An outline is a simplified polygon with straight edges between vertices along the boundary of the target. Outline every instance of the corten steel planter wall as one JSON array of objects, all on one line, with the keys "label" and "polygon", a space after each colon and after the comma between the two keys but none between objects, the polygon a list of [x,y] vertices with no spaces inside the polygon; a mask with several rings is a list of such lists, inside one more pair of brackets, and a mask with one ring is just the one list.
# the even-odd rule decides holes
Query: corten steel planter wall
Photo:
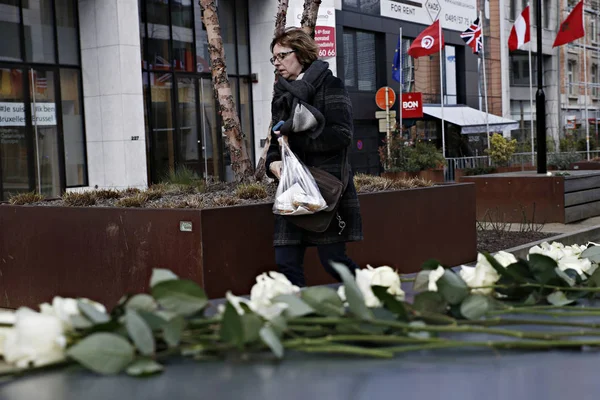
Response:
[{"label": "corten steel planter wall", "polygon": [[579,161],[581,162],[576,162],[571,164],[569,168],[571,170],[600,170],[600,162],[586,161]]},{"label": "corten steel planter wall", "polygon": [[404,171],[398,172],[383,172],[380,176],[391,179],[404,179],[419,178],[431,181],[437,183],[442,183],[445,181],[443,169],[430,169],[414,172],[408,172]]},{"label": "corten steel planter wall", "polygon": [[[177,210],[76,208],[0,206],[0,307],[34,306],[56,295],[73,297],[85,296],[113,306],[124,293],[146,291],[152,268],[170,268],[181,277],[194,280],[203,286],[211,298],[223,296],[228,289],[237,294],[248,293],[258,273],[276,269],[272,244],[273,218],[270,204],[253,205],[199,210]],[[390,265],[402,272],[416,272],[423,261],[434,257],[450,267],[476,259],[475,186],[471,184],[456,184],[408,190],[360,195],[365,241],[348,244],[348,254],[360,265]],[[311,285],[333,282],[320,265],[315,249],[309,249],[305,260],[307,283]],[[179,232],[180,221],[191,221],[193,232]]]}]

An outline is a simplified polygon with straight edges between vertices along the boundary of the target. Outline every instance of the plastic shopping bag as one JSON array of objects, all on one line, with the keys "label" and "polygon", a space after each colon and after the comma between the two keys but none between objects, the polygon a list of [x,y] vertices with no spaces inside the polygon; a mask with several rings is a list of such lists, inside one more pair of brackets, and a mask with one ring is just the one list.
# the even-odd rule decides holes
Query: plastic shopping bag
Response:
[{"label": "plastic shopping bag", "polygon": [[300,215],[313,214],[327,208],[327,204],[321,194],[314,178],[311,174],[308,169],[296,156],[291,150],[287,141],[283,136],[278,139],[281,148],[282,170],[279,184],[276,193],[273,209],[273,214],[288,215]]}]

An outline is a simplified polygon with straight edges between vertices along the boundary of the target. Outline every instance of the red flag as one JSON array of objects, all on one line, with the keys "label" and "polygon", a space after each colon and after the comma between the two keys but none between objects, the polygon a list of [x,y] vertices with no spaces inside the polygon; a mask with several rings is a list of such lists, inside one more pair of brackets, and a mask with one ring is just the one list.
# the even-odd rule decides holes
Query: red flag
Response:
[{"label": "red flag", "polygon": [[439,19],[423,31],[413,42],[408,51],[408,55],[416,58],[436,53],[444,46],[444,39],[442,34],[440,39],[440,24]]},{"label": "red flag", "polygon": [[584,36],[585,34],[583,20],[583,0],[581,0],[574,8],[561,25],[553,46],[554,47],[566,44]]},{"label": "red flag", "polygon": [[516,19],[513,27],[510,34],[508,43],[509,51],[514,51],[522,47],[521,46],[530,41],[530,19],[529,6],[527,6],[522,12],[520,16]]}]

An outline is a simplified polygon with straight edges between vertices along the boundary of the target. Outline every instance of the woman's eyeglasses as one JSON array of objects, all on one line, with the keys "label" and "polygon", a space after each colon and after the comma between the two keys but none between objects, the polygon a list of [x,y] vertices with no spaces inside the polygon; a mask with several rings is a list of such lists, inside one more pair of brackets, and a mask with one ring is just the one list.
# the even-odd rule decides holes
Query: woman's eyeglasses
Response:
[{"label": "woman's eyeglasses", "polygon": [[289,50],[291,51],[281,52],[279,53],[270,59],[271,64],[273,64],[274,65],[276,60],[280,61],[280,63],[284,59],[290,54],[296,52],[296,50]]}]

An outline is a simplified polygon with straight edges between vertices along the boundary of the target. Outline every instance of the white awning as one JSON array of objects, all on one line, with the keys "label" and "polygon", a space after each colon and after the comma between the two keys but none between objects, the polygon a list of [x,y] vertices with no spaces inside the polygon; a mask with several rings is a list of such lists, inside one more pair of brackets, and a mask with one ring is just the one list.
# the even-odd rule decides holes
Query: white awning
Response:
[{"label": "white awning", "polygon": [[[473,134],[486,132],[486,113],[470,107],[461,105],[444,105],[444,120],[461,127],[461,134]],[[520,124],[516,121],[491,114],[488,114],[488,123],[491,132],[502,132],[508,130],[518,129]],[[422,106],[424,114],[440,119],[442,118],[442,108],[438,105],[427,104]]]}]

